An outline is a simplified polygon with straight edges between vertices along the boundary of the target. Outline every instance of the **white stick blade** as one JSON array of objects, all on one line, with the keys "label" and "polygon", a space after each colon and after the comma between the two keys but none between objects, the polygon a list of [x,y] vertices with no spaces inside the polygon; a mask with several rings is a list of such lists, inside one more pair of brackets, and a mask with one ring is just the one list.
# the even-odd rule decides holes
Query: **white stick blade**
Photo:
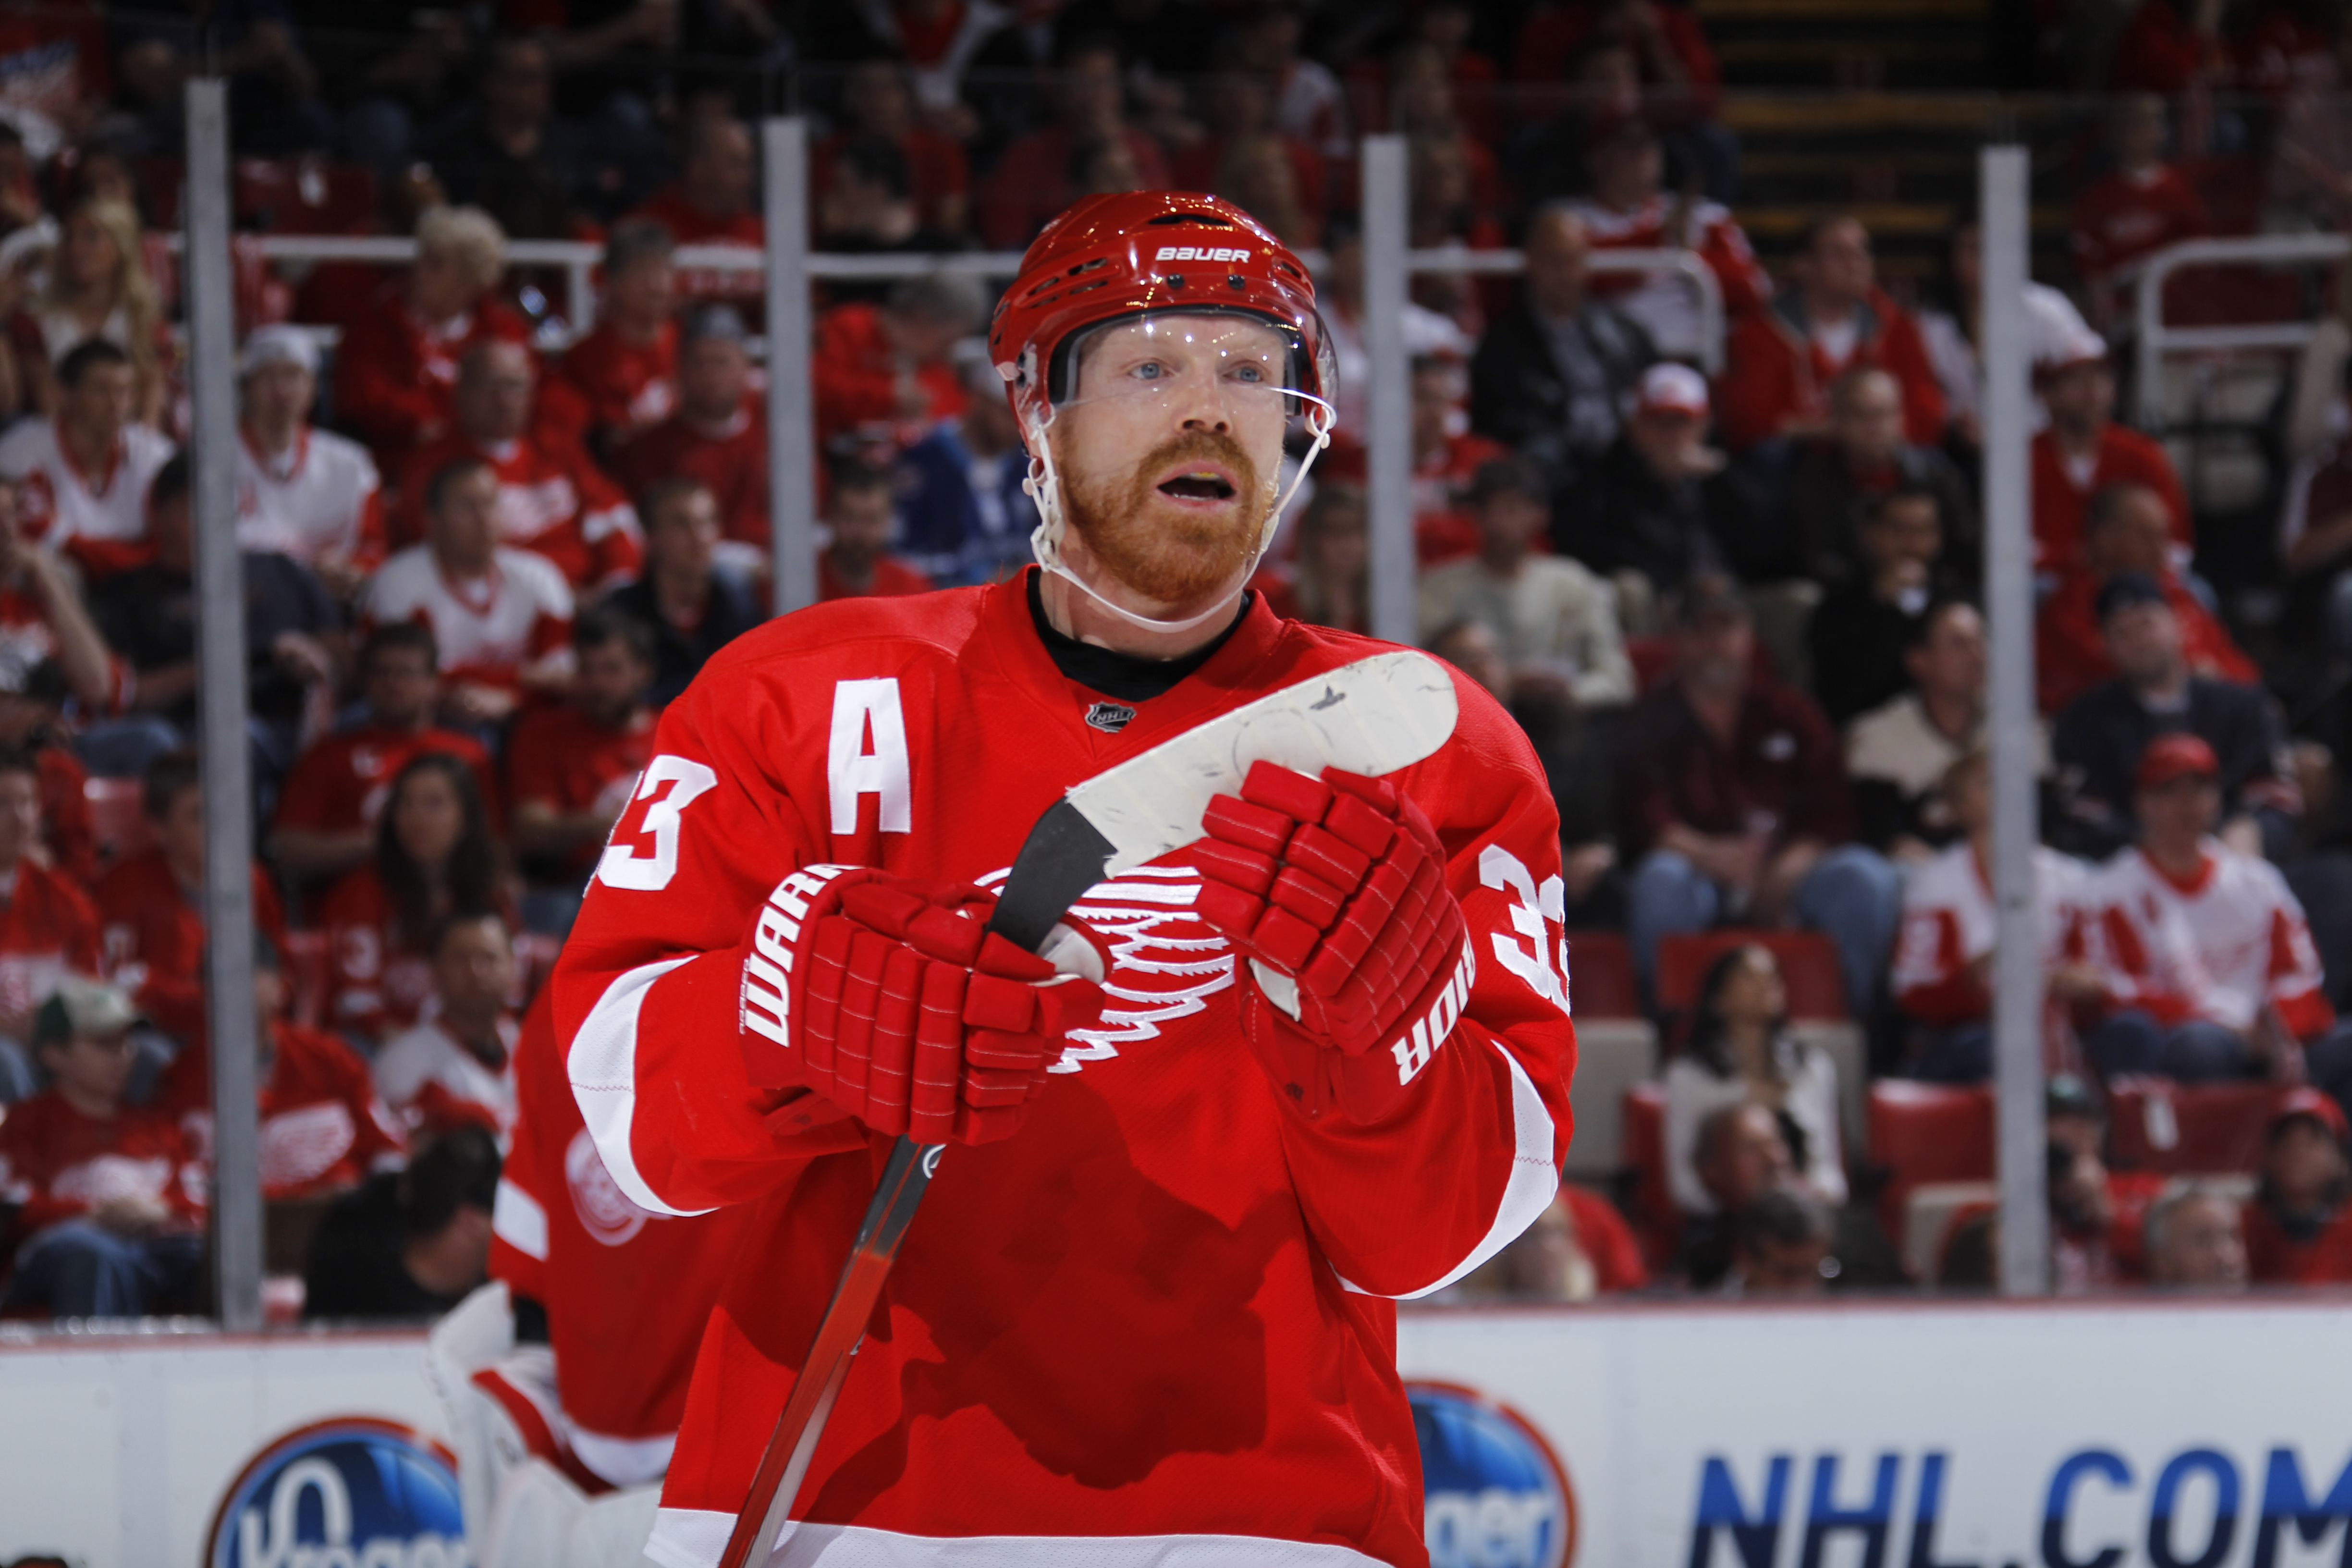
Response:
[{"label": "white stick blade", "polygon": [[1328,765],[1371,777],[1393,773],[1433,753],[1452,735],[1459,711],[1453,678],[1444,667],[1421,652],[1399,651],[1367,658],[1275,691],[1111,769],[1070,791],[1067,798],[1114,847],[1108,875],[1128,869],[1202,837],[1205,806],[1216,795],[1237,793],[1250,766],[1269,760],[1313,776]]}]

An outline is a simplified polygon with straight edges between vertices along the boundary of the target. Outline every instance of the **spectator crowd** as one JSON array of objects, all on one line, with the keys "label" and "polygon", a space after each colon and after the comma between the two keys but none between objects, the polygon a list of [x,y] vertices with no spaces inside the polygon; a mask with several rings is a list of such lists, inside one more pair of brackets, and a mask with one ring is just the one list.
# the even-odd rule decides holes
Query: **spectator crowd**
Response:
[{"label": "spectator crowd", "polygon": [[[236,503],[247,627],[258,1039],[263,1163],[274,1255],[322,1316],[433,1311],[480,1279],[500,1147],[514,1121],[517,1024],[636,788],[659,710],[767,610],[770,477],[758,274],[707,254],[762,242],[751,113],[766,70],[796,60],[814,115],[810,222],[820,249],[877,256],[1016,248],[1080,195],[1171,186],[1217,191],[1317,258],[1343,422],[1251,584],[1284,615],[1360,632],[1369,620],[1363,253],[1355,197],[1361,132],[1407,137],[1415,248],[1519,251],[1518,274],[1420,272],[1406,307],[1418,640],[1491,691],[1526,729],[1560,807],[1563,869],[1541,907],[1570,936],[1622,932],[1635,999],[1667,1040],[1652,1204],[1572,1185],[1533,1233],[1465,1289],[1574,1299],[1649,1285],[1762,1294],[1984,1276],[1988,1217],[1962,1213],[1925,1270],[1891,1244],[1840,1072],[1965,1087],[1990,1076],[1992,929],[1979,467],[1983,299],[1974,224],[1951,230],[1940,295],[1900,303],[1860,217],[1829,210],[1761,259],[1734,214],[1738,148],[1716,118],[1721,73],[1695,16],[1662,0],[1485,6],[1439,0],[1351,18],[1291,0],[891,0],[854,7],[508,0],[366,40],[303,0],[258,0],[197,27],[60,4],[2,18],[0,103],[0,1312],[101,1316],[197,1305],[210,1143],[194,524],[178,268],[176,88],[202,57],[230,77],[245,227],[413,237],[413,265],[272,264],[239,253]],[[2286,726],[2273,647],[2258,660],[2199,566],[2199,521],[2168,447],[2117,419],[2117,293],[2156,246],[2210,226],[2180,171],[2150,0],[2118,48],[2119,98],[2075,206],[2072,291],[2036,282],[2021,300],[2036,393],[2032,461],[2053,1220],[2064,1284],[2352,1281],[2345,1111],[2352,1088],[2352,870],[2326,710]],[[980,339],[992,296],[965,273],[822,283],[811,346],[826,600],[1000,581],[1028,561],[1027,457]],[[2110,1168],[2109,1096],[2147,1081],[2276,1086],[2258,1162],[2219,1186]],[[2281,565],[2309,602],[2310,660],[2352,662],[2352,439],[2315,445],[2277,519]],[[1780,936],[1815,932],[1860,1051],[1841,1064],[1791,1023]],[[600,245],[593,317],[571,321],[510,240]],[[1612,249],[1689,251],[1725,307],[1720,356],[1684,279],[1607,264]],[[1687,987],[1664,973],[1680,942],[1738,931]]]}]

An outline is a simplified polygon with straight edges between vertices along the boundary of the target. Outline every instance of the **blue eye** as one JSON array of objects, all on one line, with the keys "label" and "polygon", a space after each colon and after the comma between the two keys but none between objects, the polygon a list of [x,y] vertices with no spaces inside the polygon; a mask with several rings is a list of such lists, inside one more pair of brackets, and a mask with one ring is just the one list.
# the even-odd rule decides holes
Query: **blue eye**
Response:
[{"label": "blue eye", "polygon": [[1265,377],[1261,367],[1252,364],[1245,364],[1238,367],[1236,373],[1238,379],[1252,383],[1261,382]]},{"label": "blue eye", "polygon": [[1135,367],[1130,374],[1139,379],[1151,380],[1160,379],[1165,368],[1158,362],[1143,362]]}]

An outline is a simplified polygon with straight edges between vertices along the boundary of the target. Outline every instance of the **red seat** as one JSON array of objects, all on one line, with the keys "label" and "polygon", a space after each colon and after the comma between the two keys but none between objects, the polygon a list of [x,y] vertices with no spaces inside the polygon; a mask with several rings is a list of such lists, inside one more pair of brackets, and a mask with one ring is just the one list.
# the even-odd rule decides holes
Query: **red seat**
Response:
[{"label": "red seat", "polygon": [[289,1012],[293,1022],[313,1029],[322,1026],[330,985],[329,939],[324,931],[298,930],[288,932],[283,955],[284,976],[289,995]]},{"label": "red seat", "polygon": [[1748,945],[1760,945],[1771,951],[1779,963],[1787,990],[1790,1017],[1803,1020],[1843,1021],[1847,1018],[1843,978],[1835,948],[1826,936],[1811,931],[1726,930],[1669,935],[1662,940],[1657,958],[1656,999],[1661,1011],[1669,1015],[1685,1012],[1695,1002],[1706,973],[1724,952]]},{"label": "red seat", "polygon": [[2110,1149],[2116,1166],[2169,1173],[2253,1172],[2260,1165],[2265,1132],[2283,1089],[2271,1083],[2184,1085],[2157,1078],[2118,1077],[2109,1086]]},{"label": "red seat", "polygon": [[1641,1241],[1645,1259],[1654,1274],[1664,1271],[1671,1262],[1683,1227],[1683,1217],[1674,1203],[1667,1178],[1664,1123],[1665,1091],[1663,1083],[1639,1084],[1626,1092],[1623,1104],[1622,1158],[1634,1178],[1628,1212]]},{"label": "red seat", "polygon": [[1868,1144],[1873,1161],[1889,1172],[1879,1201],[1881,1224],[1900,1247],[1910,1192],[1925,1184],[1990,1180],[1996,1174],[1994,1096],[1989,1086],[1951,1087],[1890,1079],[1871,1085],[1867,1104]]},{"label": "red seat", "polygon": [[87,780],[83,788],[89,809],[96,854],[101,867],[110,867],[129,857],[145,851],[152,840],[144,813],[142,784],[139,780],[93,777]]},{"label": "red seat", "polygon": [[1638,1019],[1643,1017],[1629,942],[1622,933],[1604,931],[1575,931],[1567,933],[1572,1013],[1579,1018]]}]

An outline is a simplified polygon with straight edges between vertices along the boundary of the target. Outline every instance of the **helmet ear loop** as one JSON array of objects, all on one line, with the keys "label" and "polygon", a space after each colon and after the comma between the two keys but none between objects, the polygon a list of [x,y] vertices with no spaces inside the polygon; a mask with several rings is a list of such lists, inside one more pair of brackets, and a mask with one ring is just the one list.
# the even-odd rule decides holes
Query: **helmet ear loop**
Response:
[{"label": "helmet ear loop", "polygon": [[1324,400],[1296,394],[1307,408],[1305,418],[1307,431],[1313,438],[1290,481],[1268,513],[1252,567],[1271,545],[1285,513],[1298,493],[1319,456],[1329,446],[1336,423],[1336,407]]}]

